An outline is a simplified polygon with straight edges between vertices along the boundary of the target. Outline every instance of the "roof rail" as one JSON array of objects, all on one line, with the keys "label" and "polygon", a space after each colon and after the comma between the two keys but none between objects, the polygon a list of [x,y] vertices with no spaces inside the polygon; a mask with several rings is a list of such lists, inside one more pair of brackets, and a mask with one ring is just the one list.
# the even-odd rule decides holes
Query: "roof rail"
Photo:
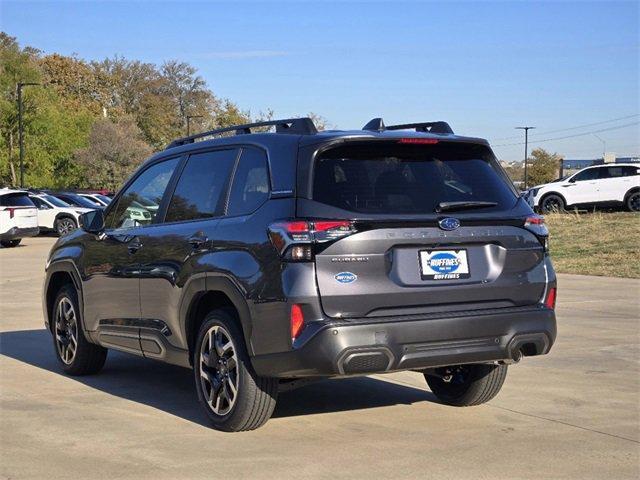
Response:
[{"label": "roof rail", "polygon": [[418,132],[423,132],[441,134],[452,134],[454,133],[452,129],[448,123],[443,121],[438,121],[434,122],[423,122],[417,123],[405,124],[386,126],[386,130],[397,130],[414,129]]},{"label": "roof rail", "polygon": [[168,149],[192,143],[197,139],[217,135],[228,132],[235,132],[234,135],[251,134],[251,129],[261,127],[272,126],[276,126],[276,133],[282,133],[302,135],[309,135],[316,134],[317,130],[312,120],[307,117],[302,118],[297,118],[265,121],[239,125],[221,128],[203,132],[174,140],[165,148]]}]

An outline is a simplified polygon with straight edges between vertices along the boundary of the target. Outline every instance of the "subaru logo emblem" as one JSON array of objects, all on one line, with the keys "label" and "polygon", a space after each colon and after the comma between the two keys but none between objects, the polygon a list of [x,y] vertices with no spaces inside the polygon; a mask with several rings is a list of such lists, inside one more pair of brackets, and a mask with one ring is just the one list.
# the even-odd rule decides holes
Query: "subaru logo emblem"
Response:
[{"label": "subaru logo emblem", "polygon": [[444,230],[451,231],[456,229],[460,227],[460,222],[459,220],[455,218],[448,217],[439,221],[439,227]]}]

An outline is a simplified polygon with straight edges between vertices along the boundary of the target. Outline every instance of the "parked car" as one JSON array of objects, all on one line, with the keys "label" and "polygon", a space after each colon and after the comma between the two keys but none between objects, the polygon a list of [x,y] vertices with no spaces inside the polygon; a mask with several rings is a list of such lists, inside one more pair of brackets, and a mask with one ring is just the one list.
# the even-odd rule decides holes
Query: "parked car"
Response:
[{"label": "parked car", "polygon": [[555,211],[563,211],[570,207],[582,208],[603,207],[624,207],[630,211],[640,212],[640,164],[606,164],[585,168],[567,177],[545,184],[536,186],[528,190],[525,195],[530,204],[544,213]]},{"label": "parked car", "polygon": [[[193,368],[195,389],[212,426],[229,432],[259,428],[272,414],[278,393],[313,379],[410,370],[422,373],[434,394],[444,403],[457,406],[477,405],[491,400],[501,389],[510,363],[549,352],[556,336],[556,277],[548,254],[548,233],[543,221],[518,194],[484,139],[456,136],[445,122],[387,126],[376,118],[361,130],[318,132],[310,118],[271,121],[225,128],[179,139],[141,165],[107,208],[82,215],[82,228],[58,240],[48,257],[43,302],[47,328],[51,330],[56,355],[63,370],[72,375],[96,374],[104,365],[108,348]],[[129,207],[151,198],[161,208],[147,211],[153,220],[147,224],[132,222]],[[275,125],[275,133],[252,133],[253,128]]]},{"label": "parked car", "polygon": [[39,232],[37,211],[35,206],[25,191],[4,188],[0,190],[0,244],[4,247],[14,247],[20,244],[22,238],[36,236]]},{"label": "parked car", "polygon": [[78,195],[85,197],[101,206],[105,207],[109,205],[112,199],[109,197],[105,195],[96,193],[78,193]]},{"label": "parked car", "polygon": [[85,197],[79,194],[70,192],[47,192],[51,195],[57,198],[74,207],[86,208],[91,209],[101,209],[105,207],[96,200],[93,200]]},{"label": "parked car", "polygon": [[54,231],[60,236],[65,235],[74,230],[78,227],[79,223],[78,218],[82,214],[92,210],[92,209],[72,206],[56,197],[45,193],[30,193],[29,196],[31,200],[35,205],[38,210],[38,224],[41,231]]}]

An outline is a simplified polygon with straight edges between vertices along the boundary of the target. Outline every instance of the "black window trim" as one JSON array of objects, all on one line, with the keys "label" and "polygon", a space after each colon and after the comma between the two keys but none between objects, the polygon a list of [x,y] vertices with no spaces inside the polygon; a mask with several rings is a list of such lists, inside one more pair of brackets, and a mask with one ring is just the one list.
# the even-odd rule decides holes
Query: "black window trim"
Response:
[{"label": "black window trim", "polygon": [[222,194],[226,200],[231,183],[231,179],[235,172],[240,156],[242,149],[242,145],[225,145],[215,148],[199,149],[185,153],[181,162],[176,169],[180,173],[174,178],[172,178],[165,192],[160,210],[156,218],[157,222],[154,222],[150,225],[168,225],[183,224],[221,219],[225,217],[226,204],[223,208],[219,215],[215,215],[211,217],[183,220],[178,220],[169,222],[165,221],[166,216],[170,202],[173,197],[176,188],[188,161],[191,156],[219,151],[230,150],[235,150],[237,151],[232,170],[232,174],[227,179],[224,185]]},{"label": "black window trim", "polygon": [[186,155],[182,154],[179,155],[173,155],[160,158],[146,164],[142,167],[130,177],[114,196],[112,200],[109,204],[103,211],[103,215],[105,220],[113,208],[117,207],[124,192],[144,173],[151,168],[163,162],[178,159],[178,162],[166,187],[160,204],[158,213],[151,223],[134,227],[122,228],[113,228],[105,226],[105,232],[124,231],[128,231],[134,228],[147,228],[159,223],[158,220],[161,215],[164,219],[164,213],[163,209],[166,210],[165,200],[167,193],[172,186],[178,171],[180,171]]}]

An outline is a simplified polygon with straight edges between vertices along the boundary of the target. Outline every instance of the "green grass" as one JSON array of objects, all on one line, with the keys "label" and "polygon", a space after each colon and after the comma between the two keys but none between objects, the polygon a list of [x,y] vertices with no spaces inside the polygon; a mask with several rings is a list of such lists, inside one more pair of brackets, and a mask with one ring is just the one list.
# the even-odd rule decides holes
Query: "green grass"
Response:
[{"label": "green grass", "polygon": [[544,216],[550,232],[550,243],[551,257],[557,272],[590,275],[636,278],[640,278],[640,215],[633,213],[617,213],[596,212],[592,213],[580,213],[551,214]]}]

